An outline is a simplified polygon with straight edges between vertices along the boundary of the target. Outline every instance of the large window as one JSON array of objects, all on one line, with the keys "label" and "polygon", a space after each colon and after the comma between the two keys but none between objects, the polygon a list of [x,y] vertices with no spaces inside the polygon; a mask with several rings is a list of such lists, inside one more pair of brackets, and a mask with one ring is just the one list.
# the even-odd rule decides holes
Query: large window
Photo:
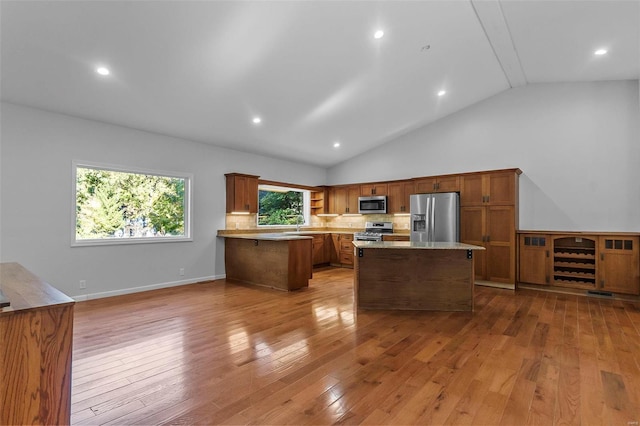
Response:
[{"label": "large window", "polygon": [[74,200],[73,245],[175,241],[191,240],[190,211],[191,175],[187,174],[151,171],[74,162]]},{"label": "large window", "polygon": [[259,185],[258,205],[259,209],[258,220],[258,226],[307,225],[309,222],[310,200],[310,192],[307,190],[269,185]]}]

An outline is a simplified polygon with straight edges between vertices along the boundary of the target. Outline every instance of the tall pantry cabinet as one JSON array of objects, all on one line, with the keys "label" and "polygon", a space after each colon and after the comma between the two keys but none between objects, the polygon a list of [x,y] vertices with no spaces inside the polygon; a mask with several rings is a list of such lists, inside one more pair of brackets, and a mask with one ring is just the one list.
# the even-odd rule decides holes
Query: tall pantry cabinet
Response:
[{"label": "tall pantry cabinet", "polygon": [[494,171],[464,174],[460,178],[460,236],[461,242],[485,247],[485,252],[474,251],[476,279],[515,285],[516,275],[516,231],[518,224],[518,180],[521,170],[517,169],[507,169]]}]

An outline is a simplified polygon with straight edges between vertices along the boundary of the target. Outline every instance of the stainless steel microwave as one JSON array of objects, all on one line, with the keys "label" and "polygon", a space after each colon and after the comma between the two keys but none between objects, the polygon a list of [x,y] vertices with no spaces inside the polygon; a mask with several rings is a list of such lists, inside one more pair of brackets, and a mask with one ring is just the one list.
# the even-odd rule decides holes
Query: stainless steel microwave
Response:
[{"label": "stainless steel microwave", "polygon": [[359,214],[387,214],[387,196],[366,196],[358,198],[359,206]]}]

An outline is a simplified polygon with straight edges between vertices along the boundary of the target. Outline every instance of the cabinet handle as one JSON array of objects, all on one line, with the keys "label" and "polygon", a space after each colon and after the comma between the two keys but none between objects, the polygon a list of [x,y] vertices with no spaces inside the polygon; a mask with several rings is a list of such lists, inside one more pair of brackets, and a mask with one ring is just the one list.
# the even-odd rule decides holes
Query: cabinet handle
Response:
[{"label": "cabinet handle", "polygon": [[546,283],[549,283],[550,281],[550,277],[547,275],[545,278]]},{"label": "cabinet handle", "polygon": [[486,236],[486,242],[490,242],[490,236]]},{"label": "cabinet handle", "polygon": [[[546,250],[546,257],[549,258],[550,254],[549,250]],[[547,281],[548,283],[548,279],[547,277]]]},{"label": "cabinet handle", "polygon": [[605,287],[605,280],[601,280],[600,283],[600,287],[603,288]]},{"label": "cabinet handle", "polygon": [[600,258],[601,261],[604,261],[604,253],[601,253]]}]

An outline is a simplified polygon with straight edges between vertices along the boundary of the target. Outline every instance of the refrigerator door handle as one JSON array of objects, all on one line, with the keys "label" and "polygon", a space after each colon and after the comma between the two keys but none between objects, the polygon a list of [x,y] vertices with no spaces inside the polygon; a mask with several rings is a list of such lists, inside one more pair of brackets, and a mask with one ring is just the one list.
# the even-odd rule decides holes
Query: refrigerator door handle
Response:
[{"label": "refrigerator door handle", "polygon": [[429,242],[433,242],[435,239],[435,204],[436,200],[435,196],[431,196],[431,200],[432,200],[431,204],[430,219],[429,221],[430,225],[430,233]]}]

